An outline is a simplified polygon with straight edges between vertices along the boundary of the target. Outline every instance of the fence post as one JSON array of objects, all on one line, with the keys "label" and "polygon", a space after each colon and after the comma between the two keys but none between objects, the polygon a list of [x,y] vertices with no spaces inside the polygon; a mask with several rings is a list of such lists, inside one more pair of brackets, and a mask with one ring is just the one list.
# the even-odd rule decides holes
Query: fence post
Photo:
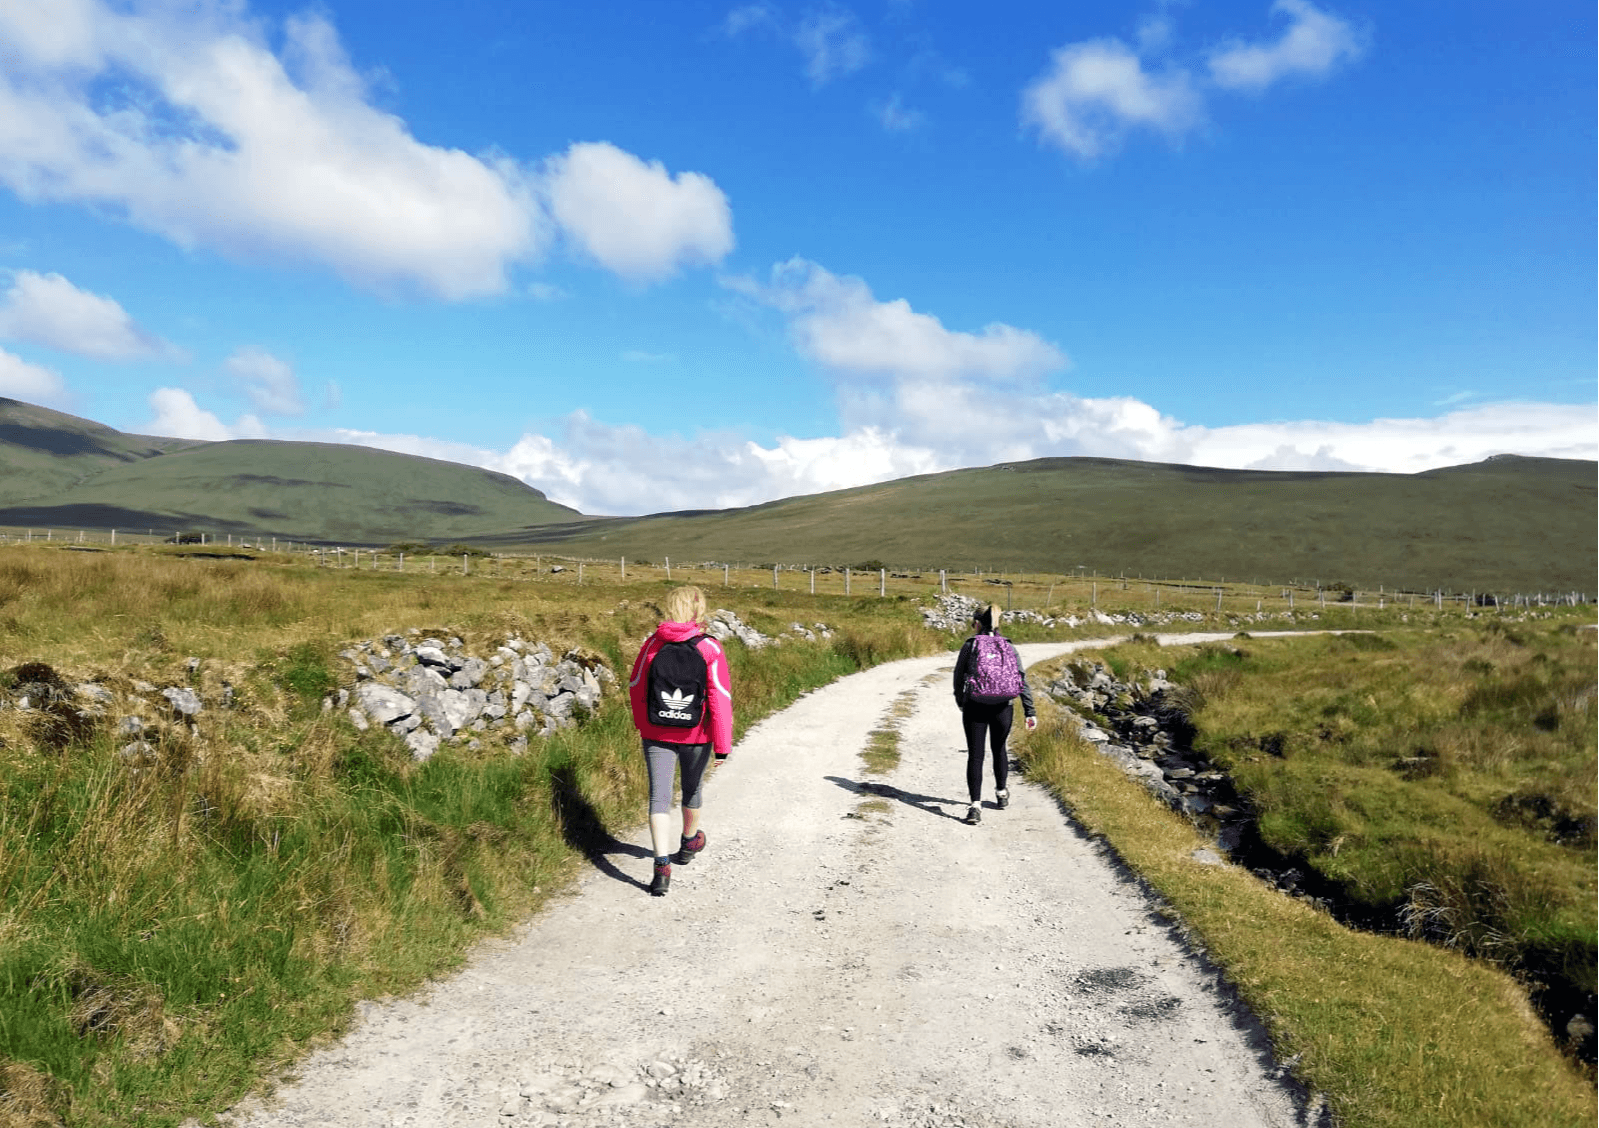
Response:
[{"label": "fence post", "polygon": [[664,563],[666,575],[666,579],[670,582],[671,576],[671,568],[669,555],[664,558]]},{"label": "fence post", "polygon": [[[1290,612],[1294,609],[1294,593],[1291,588],[1288,593],[1288,599]],[[1257,610],[1259,609],[1257,605]]]},{"label": "fence post", "polygon": [[773,566],[773,584],[774,590],[778,590],[778,567],[775,563]]},{"label": "fence post", "polygon": [[[1091,607],[1097,607],[1097,581],[1093,581],[1091,584]],[[1051,586],[1051,593],[1052,591],[1052,585]]]},{"label": "fence post", "polygon": [[1222,590],[1218,587],[1215,592],[1216,596],[1216,611],[1220,613],[1222,602]]},{"label": "fence post", "polygon": [[621,579],[625,581],[626,574],[625,569],[625,556],[620,558],[620,569]]},{"label": "fence post", "polygon": [[724,563],[724,587],[729,586],[729,572],[730,566]]},{"label": "fence post", "polygon": [[463,553],[463,576],[469,574],[468,558],[467,554]]},{"label": "fence post", "polygon": [[815,569],[813,568],[809,570],[809,578],[810,594],[815,595]]},{"label": "fence post", "polygon": [[945,569],[940,569],[940,579],[941,591],[947,594],[948,590],[947,583],[947,574]]},{"label": "fence post", "polygon": [[580,587],[583,582],[583,575],[584,565],[580,561],[578,568],[577,582]]},{"label": "fence post", "polygon": [[404,569],[404,553],[400,553],[398,556],[397,570],[403,574]]},{"label": "fence post", "polygon": [[111,532],[111,538],[110,543],[114,546],[116,542],[116,531],[114,528]]},{"label": "fence post", "polygon": [[845,594],[846,596],[850,595],[851,581],[851,569],[848,567],[845,568]]}]

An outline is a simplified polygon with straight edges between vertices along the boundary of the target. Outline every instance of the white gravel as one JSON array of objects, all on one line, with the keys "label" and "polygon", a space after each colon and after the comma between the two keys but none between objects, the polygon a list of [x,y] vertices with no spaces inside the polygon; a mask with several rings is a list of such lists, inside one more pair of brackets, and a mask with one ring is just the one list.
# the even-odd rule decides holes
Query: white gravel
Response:
[{"label": "white gravel", "polygon": [[[230,1111],[222,1122],[242,1126],[729,1126],[750,1124],[944,1126],[1215,1125],[1260,1128],[1305,1124],[1310,1116],[1269,1060],[1260,1029],[1152,910],[1149,899],[1041,790],[1012,773],[1010,809],[995,810],[989,774],[981,825],[965,826],[964,749],[945,656],[887,664],[822,688],[752,729],[706,784],[707,851],[675,872],[669,896],[650,898],[648,833],[641,827],[613,849],[575,889],[506,939],[481,944],[462,972],[412,997],[364,1004],[351,1034],[302,1062],[297,1078]],[[901,765],[886,777],[865,777],[859,753],[898,696],[908,693],[915,711],[901,722]],[[1021,645],[1026,663],[1097,643]],[[859,809],[874,795],[887,810]]]}]

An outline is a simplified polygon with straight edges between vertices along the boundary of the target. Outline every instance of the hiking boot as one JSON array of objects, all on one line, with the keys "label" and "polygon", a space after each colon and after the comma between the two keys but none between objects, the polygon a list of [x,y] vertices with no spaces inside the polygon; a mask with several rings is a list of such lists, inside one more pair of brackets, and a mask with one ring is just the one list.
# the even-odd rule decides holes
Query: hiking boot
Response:
[{"label": "hiking boot", "polygon": [[671,866],[670,861],[655,863],[653,880],[650,886],[650,892],[652,896],[664,896],[668,891],[671,878]]},{"label": "hiking boot", "polygon": [[702,829],[691,838],[680,838],[680,850],[674,855],[672,860],[679,865],[687,865],[692,861],[696,854],[706,847],[706,837]]},{"label": "hiking boot", "polygon": [[1007,790],[1000,790],[996,792],[996,804],[997,808],[1003,810],[1008,807],[1009,798]]},{"label": "hiking boot", "polygon": [[980,804],[975,803],[970,805],[964,821],[970,825],[975,825],[979,823],[981,818]]}]

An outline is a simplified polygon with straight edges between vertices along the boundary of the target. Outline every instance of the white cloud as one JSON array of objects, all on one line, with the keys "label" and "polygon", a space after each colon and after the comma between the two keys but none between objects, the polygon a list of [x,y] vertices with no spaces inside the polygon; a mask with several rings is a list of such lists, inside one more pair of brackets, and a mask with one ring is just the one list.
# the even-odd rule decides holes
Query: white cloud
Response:
[{"label": "white cloud", "polygon": [[1146,71],[1139,56],[1118,39],[1099,39],[1069,45],[1053,51],[1050,69],[1022,91],[1022,117],[1024,124],[1037,128],[1044,140],[1082,159],[1094,159],[1112,150],[1130,128],[1150,128],[1175,139],[1200,124],[1204,117],[1202,101],[1186,71],[1175,68],[1156,75]]},{"label": "white cloud", "polygon": [[58,406],[67,402],[69,398],[66,386],[60,375],[50,368],[31,363],[4,350],[0,350],[0,395],[40,404]]},{"label": "white cloud", "polygon": [[8,42],[7,68],[0,72],[0,180],[27,200],[77,201],[119,209],[135,224],[187,247],[204,246],[241,258],[268,256],[319,262],[362,284],[409,284],[447,299],[501,291],[509,264],[533,255],[538,243],[537,210],[523,176],[509,161],[421,143],[401,119],[372,106],[331,25],[319,15],[288,19],[282,59],[267,46],[261,26],[228,0],[197,0],[179,5],[148,0],[123,11],[98,0],[64,0],[44,6],[16,3],[0,6],[0,38]]},{"label": "white cloud", "polygon": [[120,361],[179,355],[176,349],[141,329],[116,300],[80,289],[60,274],[42,274],[24,270],[15,272],[11,287],[0,301],[0,337],[26,341],[93,359]]},{"label": "white cloud", "polygon": [[850,74],[864,67],[870,58],[869,39],[852,12],[842,9],[833,8],[808,13],[793,31],[793,42],[805,58],[805,72],[814,87],[820,87],[835,78]]},{"label": "white cloud", "polygon": [[878,301],[861,278],[835,275],[816,264],[796,257],[773,268],[770,284],[764,286],[747,279],[726,279],[725,284],[786,314],[796,347],[802,354],[839,373],[939,380],[966,378],[989,380],[1032,379],[1067,363],[1058,348],[1034,334],[1002,323],[989,324],[980,334],[947,330],[937,317],[913,310],[905,299]]},{"label": "white cloud", "polygon": [[278,415],[302,415],[306,409],[298,380],[290,365],[267,352],[254,348],[240,348],[225,361],[224,367],[245,393],[258,411]]},{"label": "white cloud", "polygon": [[267,438],[268,431],[258,418],[252,415],[241,415],[232,426],[224,424],[216,415],[199,407],[191,393],[184,389],[164,387],[152,392],[147,399],[154,414],[151,421],[140,428],[140,433],[166,437],[212,441],[245,438]]},{"label": "white cloud", "polygon": [[527,284],[526,293],[536,301],[547,302],[561,300],[568,296],[567,292],[562,288],[556,285],[538,281]]},{"label": "white cloud", "polygon": [[893,132],[906,132],[920,127],[925,121],[925,115],[918,111],[906,108],[903,104],[902,96],[896,91],[888,101],[875,107],[874,112],[884,129]]},{"label": "white cloud", "polygon": [[1267,44],[1250,44],[1234,41],[1210,54],[1209,63],[1212,81],[1224,89],[1258,92],[1289,75],[1325,76],[1340,62],[1357,58],[1362,52],[1361,41],[1349,23],[1322,11],[1306,0],[1276,0],[1272,7],[1273,14],[1285,14],[1290,22],[1277,41]]},{"label": "white cloud", "polygon": [[729,12],[723,23],[723,32],[731,37],[736,37],[754,28],[778,26],[779,21],[776,9],[770,3],[754,3],[735,8]]},{"label": "white cloud", "polygon": [[515,265],[536,260],[552,240],[542,198],[547,190],[576,245],[629,279],[654,279],[687,264],[718,261],[732,247],[727,199],[708,177],[688,172],[675,178],[609,145],[577,145],[552,163],[552,183],[497,151],[473,154],[416,139],[404,120],[377,107],[326,17],[310,14],[284,20],[281,52],[268,45],[266,24],[249,16],[242,0],[128,0],[55,0],[42,4],[0,2],[0,41],[7,49],[0,75],[0,182],[26,201],[70,201],[104,209],[187,248],[207,248],[247,262],[263,258],[321,264],[360,286],[418,291],[451,301],[502,292]]},{"label": "white cloud", "polygon": [[548,161],[546,188],[552,213],[581,251],[618,275],[636,281],[654,281],[668,276],[684,265],[717,263],[734,248],[730,209],[725,196],[710,178],[692,171],[672,176],[659,161],[647,163],[609,143],[576,143],[564,154]]}]

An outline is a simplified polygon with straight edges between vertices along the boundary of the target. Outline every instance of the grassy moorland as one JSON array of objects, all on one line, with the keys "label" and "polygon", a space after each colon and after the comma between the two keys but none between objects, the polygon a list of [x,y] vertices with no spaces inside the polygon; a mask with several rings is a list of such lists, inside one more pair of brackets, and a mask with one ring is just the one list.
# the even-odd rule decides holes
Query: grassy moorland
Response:
[{"label": "grassy moorland", "polygon": [[[303,556],[208,548],[90,550],[55,542],[0,548],[0,819],[0,1125],[166,1125],[222,1107],[345,1025],[355,999],[406,990],[458,963],[473,940],[513,924],[578,872],[583,856],[641,818],[644,782],[626,706],[613,696],[582,724],[512,755],[489,739],[476,751],[454,743],[420,766],[385,732],[358,732],[321,702],[343,676],[335,654],[350,642],[409,628],[460,635],[476,651],[509,634],[597,652],[621,669],[655,621],[665,567],[590,572],[585,583],[545,562],[495,561],[402,571],[387,557],[321,568]],[[1455,963],[1410,966],[1312,914],[1309,923],[1243,890],[1253,879],[1233,874],[1217,908],[1265,964],[1229,963],[1311,1081],[1354,1109],[1399,1109],[1349,1124],[1566,1124],[1565,1113],[1472,1120],[1458,1109],[1514,1107],[1510,1093],[1542,1093],[1543,1109],[1580,1108],[1584,1091],[1535,1023],[1503,1025],[1500,1012],[1526,1017],[1525,994],[1507,977],[1439,949],[1411,946]],[[795,621],[829,623],[834,639],[753,650],[730,646],[741,729],[831,678],[878,662],[949,646],[954,636],[923,630],[917,605],[938,590],[937,577],[891,579],[888,594],[808,590],[809,576],[732,573],[679,568],[674,579],[704,583],[712,600],[772,635]],[[114,724],[143,682],[196,685],[210,703],[232,686],[232,708],[207,707],[193,729],[167,724],[153,737],[154,762],[125,761]],[[119,698],[95,724],[8,707],[23,663],[42,663],[67,684],[93,680]],[[1459,625],[1458,610],[1332,606],[1269,611],[1272,625]],[[1153,606],[1162,591],[1056,580],[1026,590],[1051,610]],[[1398,1010],[1451,1008],[1460,1029],[1374,1025],[1366,994],[1325,1009],[1327,968]],[[1218,616],[1209,590],[1166,589],[1165,604],[1211,611],[1210,627],[1253,620],[1256,593],[1228,593]],[[1153,845],[1182,827],[1147,806],[1128,806],[1130,838]],[[895,756],[896,703],[887,703],[869,766],[885,771]],[[1008,633],[1020,639],[1105,633],[1103,624],[1053,630],[1020,623]],[[1069,780],[1097,779],[1091,752]],[[999,595],[1002,589],[971,580],[972,595]],[[1206,929],[1202,897],[1193,920]]]},{"label": "grassy moorland", "polygon": [[[1282,1053],[1302,1055],[1298,1074],[1328,1096],[1344,1125],[1578,1125],[1594,1121],[1592,1075],[1572,1058],[1584,1034],[1567,1017],[1592,1010],[1595,946],[1595,707],[1593,634],[1573,619],[1519,622],[1491,619],[1438,624],[1432,631],[1285,640],[1239,639],[1232,646],[1122,646],[1105,655],[1123,673],[1162,667],[1185,688],[1197,747],[1229,773],[1255,814],[1266,846],[1319,876],[1324,887],[1387,934],[1358,931],[1269,889],[1238,866],[1199,866],[1190,855],[1205,841],[1057,724],[1023,744],[1028,769],[1057,791],[1079,819],[1106,838],[1165,897],[1270,1027]],[[1558,1011],[1555,1037],[1530,1013],[1528,991]]]},{"label": "grassy moorland", "polygon": [[578,555],[842,564],[871,559],[920,568],[1071,572],[1080,566],[1097,574],[1276,583],[1344,582],[1365,588],[1493,592],[1590,591],[1599,561],[1594,462],[1508,457],[1413,475],[1242,471],[1088,458],[1055,458],[927,475],[732,510],[601,521],[592,519],[494,540],[501,547],[539,543]]},{"label": "grassy moorland", "polygon": [[[199,657],[198,686],[214,702],[224,680],[233,687],[233,708],[203,711],[194,732],[170,725],[154,738],[160,759],[137,770],[118,754],[114,708],[100,725],[51,724],[50,716],[8,708],[0,713],[0,1125],[159,1125],[220,1108],[346,1022],[354,999],[408,989],[457,962],[473,939],[512,924],[572,876],[583,853],[641,817],[645,784],[626,705],[614,695],[579,727],[536,742],[525,756],[453,745],[420,766],[385,732],[359,733],[321,702],[338,678],[335,652],[347,642],[413,626],[456,633],[478,648],[507,634],[596,650],[622,669],[655,622],[661,582],[577,589],[483,575],[371,572],[137,551],[87,553],[25,546],[0,550],[0,666],[14,682],[21,663],[45,663],[68,684],[91,679],[119,694],[135,694],[135,678],[165,685],[190,683],[185,660]],[[832,641],[731,651],[741,728],[841,673],[941,645],[904,601],[825,599],[748,589],[729,603],[758,628],[777,633],[795,618],[830,621]]]},{"label": "grassy moorland", "polygon": [[509,475],[449,462],[352,445],[254,440],[191,442],[126,435],[90,421],[0,397],[0,515],[0,524],[136,532],[204,531],[216,539],[228,535],[372,545],[422,536],[440,542],[574,519],[580,515]]},{"label": "grassy moorland", "polygon": [[561,552],[572,557],[850,566],[875,559],[898,569],[1016,571],[1304,585],[1345,583],[1366,590],[1520,593],[1590,591],[1599,564],[1594,462],[1510,457],[1416,474],[1242,471],[1092,458],[1049,458],[914,477],[743,508],[626,518],[584,517],[510,477],[476,468],[357,446],[265,441],[190,443],[128,435],[58,412],[0,398],[0,526],[105,532],[189,531],[225,537],[376,547],[403,540],[438,544],[465,539],[501,550]]}]

